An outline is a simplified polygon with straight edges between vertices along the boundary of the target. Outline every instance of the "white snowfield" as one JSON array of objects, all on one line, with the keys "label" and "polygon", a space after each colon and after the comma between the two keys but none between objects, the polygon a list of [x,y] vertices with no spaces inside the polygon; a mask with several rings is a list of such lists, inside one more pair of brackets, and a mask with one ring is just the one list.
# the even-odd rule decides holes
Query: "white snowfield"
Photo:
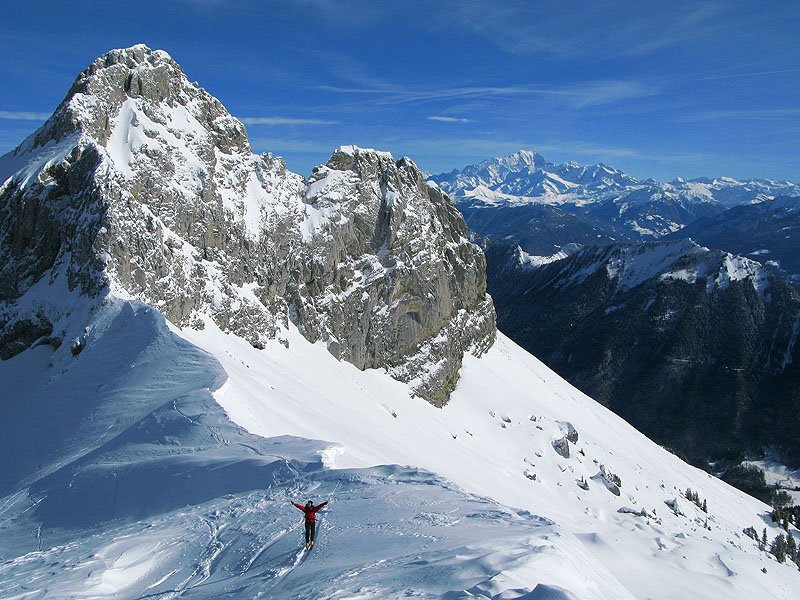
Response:
[{"label": "white snowfield", "polygon": [[[379,371],[360,371],[331,357],[323,344],[310,345],[295,329],[284,332],[290,347],[274,342],[261,351],[207,323],[204,330],[174,330],[156,310],[136,302],[110,297],[94,308],[75,297],[58,327],[66,327],[88,313],[90,326],[69,333],[86,336],[85,350],[73,358],[66,342],[59,350],[40,345],[0,364],[6,415],[0,427],[0,454],[5,477],[0,493],[0,598],[398,598],[411,596],[450,599],[483,598],[793,598],[800,582],[796,568],[771,559],[740,531],[746,526],[767,527],[770,539],[780,531],[767,520],[768,507],[677,459],[572,387],[503,336],[483,358],[466,357],[461,379],[449,405],[440,410],[410,395],[407,387]],[[301,516],[289,501],[331,500],[320,516],[318,544],[308,556],[301,555]],[[53,286],[38,285],[23,299],[33,307],[65,298],[57,280]],[[708,501],[708,515],[682,496],[687,487]]]},{"label": "white snowfield", "polygon": [[[335,441],[322,456],[328,467],[351,468],[394,463],[423,467],[449,479],[466,490],[552,520],[559,526],[559,539],[552,542],[565,555],[580,556],[586,570],[607,571],[601,578],[636,598],[792,597],[793,582],[799,581],[797,568],[769,560],[741,530],[751,524],[759,530],[766,525],[772,539],[782,530],[769,526],[768,507],[678,459],[643,436],[620,418],[585,396],[503,335],[484,358],[466,357],[458,387],[447,407],[438,410],[421,399],[409,398],[406,388],[377,371],[362,372],[329,356],[323,344],[309,345],[297,332],[289,332],[289,350],[275,343],[262,352],[252,349],[244,342],[221,333],[209,322],[203,332],[184,330],[183,337],[217,356],[230,378],[214,395],[230,417],[253,433],[265,436],[285,434]],[[604,598],[604,591],[574,586],[576,575],[566,563],[555,569],[534,570],[534,579],[524,582],[531,590],[540,582],[561,586],[582,598]],[[568,422],[578,433],[578,443],[570,445],[570,458],[561,457],[551,443],[564,437]],[[620,497],[610,492],[600,476],[603,469],[621,477]],[[709,506],[708,515],[682,496],[688,487],[698,492]],[[664,503],[676,499],[681,515],[677,515]],[[587,491],[576,485],[582,479],[590,484]],[[644,510],[648,516],[633,515]]]}]

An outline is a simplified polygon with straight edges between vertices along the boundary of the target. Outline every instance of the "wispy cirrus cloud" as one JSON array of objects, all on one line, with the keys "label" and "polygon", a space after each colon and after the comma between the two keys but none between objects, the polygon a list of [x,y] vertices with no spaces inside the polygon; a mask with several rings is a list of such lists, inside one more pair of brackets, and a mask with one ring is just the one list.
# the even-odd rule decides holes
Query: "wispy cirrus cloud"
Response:
[{"label": "wispy cirrus cloud", "polygon": [[699,112],[682,117],[681,120],[689,122],[700,121],[727,120],[747,120],[770,121],[791,121],[800,119],[800,108],[781,108],[777,109],[742,109],[716,110]]},{"label": "wispy cirrus cloud", "polygon": [[444,116],[429,116],[426,120],[435,121],[449,123],[468,123],[475,122],[475,119],[464,118],[460,118]]},{"label": "wispy cirrus cloud", "polygon": [[386,87],[344,87],[328,85],[316,86],[318,90],[344,94],[360,94],[380,96],[377,102],[384,104],[422,103],[444,101],[458,101],[483,98],[516,97],[542,97],[549,98],[573,108],[581,108],[611,103],[654,95],[660,92],[660,87],[635,81],[613,80],[584,82],[562,86],[533,86],[525,85],[503,86],[477,86],[434,88],[414,88],[400,86]]},{"label": "wispy cirrus cloud", "polygon": [[506,52],[522,55],[541,53],[564,59],[583,57],[604,58],[629,56],[633,57],[651,54],[665,48],[678,46],[697,39],[701,33],[717,25],[718,17],[727,10],[724,4],[713,2],[697,2],[676,6],[670,3],[641,5],[637,3],[623,1],[582,3],[579,10],[569,9],[562,0],[511,0],[501,3],[489,3],[478,0],[445,0],[439,4],[438,18],[428,23],[435,29],[456,29],[480,35]]},{"label": "wispy cirrus cloud", "polygon": [[339,121],[310,118],[297,118],[275,117],[245,117],[240,120],[247,125],[265,125],[269,126],[292,125],[334,125],[339,124]]},{"label": "wispy cirrus cloud", "polygon": [[738,73],[713,76],[699,77],[687,80],[689,81],[706,81],[728,79],[758,77],[765,76],[800,72],[800,68],[792,68],[790,69],[785,69],[765,71],[752,72]]},{"label": "wispy cirrus cloud", "polygon": [[17,111],[8,111],[0,110],[0,119],[31,121],[46,121],[51,115],[48,113]]},{"label": "wispy cirrus cloud", "polygon": [[299,153],[322,154],[330,155],[337,146],[335,143],[327,143],[310,140],[301,140],[280,138],[254,137],[249,140],[253,148],[260,152],[272,152],[279,155],[283,153]]}]

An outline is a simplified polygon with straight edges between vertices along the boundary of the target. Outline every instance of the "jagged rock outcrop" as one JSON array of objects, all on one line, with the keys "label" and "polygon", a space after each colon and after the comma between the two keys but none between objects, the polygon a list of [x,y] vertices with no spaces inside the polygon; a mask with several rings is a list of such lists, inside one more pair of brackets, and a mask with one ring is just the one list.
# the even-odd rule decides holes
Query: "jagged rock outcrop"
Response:
[{"label": "jagged rock outcrop", "polygon": [[0,348],[5,358],[54,333],[46,309],[33,316],[17,302],[37,281],[64,279],[67,289],[97,297],[109,289],[147,301],[175,324],[201,326],[201,314],[209,315],[223,329],[241,336],[257,347],[278,336],[291,319],[310,341],[325,340],[332,354],[361,368],[385,368],[431,402],[444,405],[456,383],[464,351],[483,352],[494,340],[494,310],[485,285],[485,262],[482,252],[468,241],[466,225],[447,197],[436,186],[428,185],[411,159],[394,160],[389,154],[343,146],[308,181],[288,171],[281,159],[252,153],[244,126],[207,92],[190,81],[168,54],[141,45],[105,54],[79,75],[64,101],[43,127],[0,161]]}]

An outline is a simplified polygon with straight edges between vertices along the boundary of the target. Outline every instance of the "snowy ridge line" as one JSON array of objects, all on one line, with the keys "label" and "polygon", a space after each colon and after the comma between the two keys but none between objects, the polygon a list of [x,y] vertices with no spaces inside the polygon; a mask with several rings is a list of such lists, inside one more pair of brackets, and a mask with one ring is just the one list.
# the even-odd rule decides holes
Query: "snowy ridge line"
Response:
[{"label": "snowy ridge line", "polygon": [[640,244],[623,243],[599,247],[589,247],[579,250],[563,251],[549,257],[538,257],[529,255],[520,249],[518,262],[522,268],[536,268],[564,261],[566,265],[552,281],[559,287],[579,284],[600,269],[605,269],[610,279],[617,279],[619,290],[627,290],[652,280],[684,280],[693,285],[700,278],[706,279],[708,294],[717,289],[725,290],[733,281],[748,280],[762,297],[769,287],[769,273],[760,263],[751,259],[703,247],[691,240],[644,242]]},{"label": "snowy ridge line", "polygon": [[[578,206],[628,196],[633,199],[653,198],[657,196],[686,201],[719,203],[729,205],[761,201],[781,195],[800,196],[800,187],[789,181],[757,179],[739,181],[726,177],[712,179],[704,178],[689,180],[678,178],[666,184],[651,180],[641,181],[614,168],[602,164],[582,166],[574,162],[552,164],[534,152],[523,150],[507,157],[495,158],[445,174],[431,175],[430,179],[458,197],[491,204],[540,202],[554,204],[574,204]],[[636,193],[645,190],[653,190],[652,195],[646,196]]]},{"label": "snowy ridge line", "polygon": [[[499,221],[514,220],[527,211],[549,207],[548,219],[538,225],[545,233],[543,244],[550,238],[566,243],[579,241],[591,243],[587,230],[598,229],[613,241],[651,240],[675,233],[694,222],[719,214],[730,208],[769,201],[780,196],[800,196],[800,186],[788,181],[758,180],[738,181],[728,178],[685,180],[680,178],[668,183],[651,180],[640,181],[616,169],[604,165],[582,166],[575,163],[552,164],[536,153],[523,151],[507,157],[491,159],[453,172],[427,176],[452,197],[473,228],[478,234],[515,241],[515,234],[533,246],[538,243],[522,232],[531,227],[520,221],[517,233],[510,235]],[[541,248],[524,247],[537,253],[549,252]],[[571,239],[564,234],[579,236]]]}]

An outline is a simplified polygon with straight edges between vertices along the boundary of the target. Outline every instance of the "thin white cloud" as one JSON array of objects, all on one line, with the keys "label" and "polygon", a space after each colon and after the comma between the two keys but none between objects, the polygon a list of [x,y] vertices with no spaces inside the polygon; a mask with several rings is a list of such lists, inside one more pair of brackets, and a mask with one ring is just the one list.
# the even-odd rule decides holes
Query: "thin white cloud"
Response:
[{"label": "thin white cloud", "polygon": [[522,55],[542,53],[565,59],[581,57],[605,58],[622,56],[635,57],[654,53],[664,48],[679,46],[697,39],[699,35],[718,25],[720,15],[725,12],[726,7],[717,3],[699,2],[676,6],[671,3],[648,4],[646,9],[632,2],[583,2],[578,10],[561,0],[513,1],[488,3],[480,0],[442,0],[438,5],[440,9],[438,16],[430,25],[435,29],[462,30],[480,35],[506,52]]},{"label": "thin white cloud", "polygon": [[277,138],[254,137],[249,140],[252,147],[258,151],[269,152],[279,155],[283,153],[323,153],[331,154],[337,145],[308,140],[297,140]]},{"label": "thin white cloud", "polygon": [[765,76],[779,74],[793,73],[800,72],[800,68],[791,68],[793,69],[788,69],[765,71],[755,72],[739,73],[724,75],[701,77],[688,80],[689,81],[705,81],[725,79],[736,78],[743,78]]},{"label": "thin white cloud", "polygon": [[780,109],[741,109],[709,111],[701,112],[685,116],[681,120],[690,122],[697,121],[726,120],[755,120],[776,121],[795,120],[800,119],[800,108],[784,108]]},{"label": "thin white cloud", "polygon": [[443,116],[428,116],[427,120],[450,123],[468,123],[475,122],[475,119],[463,118],[459,118]]},{"label": "thin white cloud", "polygon": [[240,120],[247,125],[266,125],[270,126],[291,125],[332,125],[339,124],[339,121],[325,120],[321,119],[272,117],[245,117]]},{"label": "thin white cloud", "polygon": [[479,86],[433,89],[415,89],[396,87],[390,89],[370,87],[342,87],[326,85],[316,86],[319,90],[345,94],[366,94],[383,96],[378,102],[384,104],[423,103],[450,100],[459,100],[494,97],[548,97],[574,108],[582,108],[649,96],[659,93],[659,88],[634,81],[616,80],[602,80],[585,82],[563,87],[523,86]]},{"label": "thin white cloud", "polygon": [[22,111],[6,111],[0,110],[0,119],[34,121],[44,121],[51,117],[49,113],[28,112]]}]

